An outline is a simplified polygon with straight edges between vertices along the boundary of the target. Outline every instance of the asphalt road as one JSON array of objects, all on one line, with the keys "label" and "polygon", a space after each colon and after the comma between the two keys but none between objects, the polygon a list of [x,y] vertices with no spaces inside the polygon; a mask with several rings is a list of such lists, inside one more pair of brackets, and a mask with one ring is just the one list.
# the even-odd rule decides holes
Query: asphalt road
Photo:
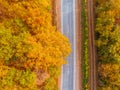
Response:
[{"label": "asphalt road", "polygon": [[61,22],[62,20],[61,24],[62,22],[62,28],[61,26],[62,32],[63,34],[68,37],[72,46],[71,45],[72,51],[71,55],[67,58],[68,64],[64,65],[62,68],[62,73],[61,77],[62,75],[61,80],[62,78],[61,83],[61,90],[76,90],[75,88],[76,68],[76,33],[75,29],[76,31],[75,24],[75,0],[61,0],[61,18],[62,16],[61,20],[62,18]]}]

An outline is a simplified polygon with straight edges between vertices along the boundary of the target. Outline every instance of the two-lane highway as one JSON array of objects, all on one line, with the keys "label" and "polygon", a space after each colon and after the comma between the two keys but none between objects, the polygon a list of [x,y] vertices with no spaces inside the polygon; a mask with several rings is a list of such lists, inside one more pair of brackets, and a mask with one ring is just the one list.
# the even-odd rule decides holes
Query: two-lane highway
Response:
[{"label": "two-lane highway", "polygon": [[61,21],[62,26],[61,29],[62,29],[62,33],[69,38],[71,44],[72,52],[70,56],[69,56],[67,60],[68,62],[68,64],[64,65],[62,68],[61,86],[61,90],[76,90],[75,88],[76,68],[76,29],[75,25],[76,27],[75,22],[75,0],[61,0],[61,19],[62,23]]}]

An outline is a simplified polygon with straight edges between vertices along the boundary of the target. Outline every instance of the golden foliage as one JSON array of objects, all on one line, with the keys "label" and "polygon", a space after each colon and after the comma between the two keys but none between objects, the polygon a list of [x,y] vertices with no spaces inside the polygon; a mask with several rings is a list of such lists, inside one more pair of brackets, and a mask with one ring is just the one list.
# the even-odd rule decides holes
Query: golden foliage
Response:
[{"label": "golden foliage", "polygon": [[116,20],[120,18],[120,1],[118,0],[106,0],[108,1],[102,0],[96,0],[96,29],[95,27],[96,33],[96,44],[98,51],[99,66],[98,68],[99,82],[100,90],[119,90],[120,88],[120,81],[119,76],[120,78],[120,27],[119,23],[116,23]]},{"label": "golden foliage", "polygon": [[[41,69],[45,71],[45,72],[49,72],[49,69],[52,67],[60,68],[62,65],[66,63],[65,59],[69,54],[71,51],[69,41],[66,37],[56,30],[56,27],[52,25],[52,17],[51,12],[52,7],[51,0],[0,0],[0,39],[1,37],[0,44],[0,71],[0,77],[2,77],[8,73],[7,68],[13,68],[19,72],[21,72],[21,70],[29,70],[34,73],[33,71],[36,70]],[[19,89],[20,90],[30,90],[30,88],[26,87],[24,88],[20,85],[13,84],[12,86]],[[10,87],[6,86],[6,90],[13,90],[13,88],[11,89]],[[30,77],[32,77],[30,73],[29,72]],[[22,84],[24,84],[24,78]],[[26,81],[27,84],[30,81]],[[4,74],[1,73],[4,71]],[[1,84],[3,82],[1,81],[0,81]],[[57,73],[57,69],[55,69],[56,71]],[[12,78],[12,77],[13,76],[9,77]]]},{"label": "golden foliage", "polygon": [[98,70],[99,76],[101,83],[99,86],[100,90],[107,90],[105,89],[110,90],[118,90],[120,85],[120,78],[119,80],[120,76],[120,65],[116,64],[101,64],[100,66],[99,64]]}]

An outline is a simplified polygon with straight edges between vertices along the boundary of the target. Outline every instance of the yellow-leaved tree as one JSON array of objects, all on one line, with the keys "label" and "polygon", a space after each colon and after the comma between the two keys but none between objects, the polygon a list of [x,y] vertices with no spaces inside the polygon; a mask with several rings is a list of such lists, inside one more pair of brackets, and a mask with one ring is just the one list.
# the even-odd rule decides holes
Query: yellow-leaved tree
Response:
[{"label": "yellow-leaved tree", "polygon": [[[65,59],[69,54],[71,51],[69,40],[56,29],[56,28],[57,27],[52,25],[52,0],[0,0],[0,81],[1,85],[0,86],[0,90],[14,90],[12,89],[21,90],[37,90],[38,88],[47,90],[48,87],[49,89],[50,90],[56,90],[57,84],[56,84],[56,80],[58,76],[60,73],[60,67],[64,64],[66,63]],[[40,77],[44,76],[42,75],[46,75],[40,85],[36,84]],[[55,84],[52,84],[53,81]]]},{"label": "yellow-leaved tree", "polygon": [[96,19],[95,17],[96,23],[95,22],[96,26],[95,28],[96,36],[96,43],[98,55],[98,74],[99,78],[98,80],[99,84],[98,85],[100,90],[119,90],[120,88],[120,69],[120,26],[119,22],[120,18],[120,0],[96,0]]}]

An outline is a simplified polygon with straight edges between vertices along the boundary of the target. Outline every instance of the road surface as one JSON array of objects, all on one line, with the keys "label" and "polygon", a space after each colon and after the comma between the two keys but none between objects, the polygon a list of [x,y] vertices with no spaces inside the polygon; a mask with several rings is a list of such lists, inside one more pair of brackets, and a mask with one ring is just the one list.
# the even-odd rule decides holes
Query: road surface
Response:
[{"label": "road surface", "polygon": [[93,90],[97,90],[97,71],[96,68],[97,68],[96,64],[97,66],[96,61],[97,63],[96,58],[96,54],[95,43],[95,39],[94,24],[94,1],[92,0],[88,0],[88,25],[89,33],[88,31],[89,45],[89,63],[90,67],[89,72],[89,80],[90,88],[88,89]]},{"label": "road surface", "polygon": [[94,0],[88,0],[88,5],[87,3],[88,7],[87,5],[88,9],[88,27],[89,31],[88,31],[89,45],[89,66],[90,64],[89,68],[90,66],[89,73],[89,86],[90,84],[89,90],[97,90],[97,71],[96,67],[97,69],[96,62],[97,62],[96,59],[96,54],[95,43],[95,39],[94,24]]},{"label": "road surface", "polygon": [[[76,50],[77,50],[76,47],[77,46],[76,43],[77,39],[76,41],[76,35],[79,35],[76,32],[76,27],[75,23],[76,17],[75,12],[76,14],[75,9],[75,0],[61,0],[61,22],[62,20],[61,25],[62,23],[61,27],[62,33],[69,38],[71,45],[72,43],[71,49],[72,47],[72,52],[70,56],[69,56],[67,60],[68,62],[68,64],[67,64],[62,67],[61,86],[61,90],[77,90],[76,85],[76,67],[77,63],[76,65],[77,60],[76,55],[77,55]],[[88,88],[91,90],[97,90],[97,82],[96,65],[96,56],[95,45],[94,38],[95,40],[94,33],[94,12],[93,5],[94,7],[93,0],[88,0],[88,21],[89,37],[89,63],[90,67],[89,72],[89,83],[90,87]]]},{"label": "road surface", "polygon": [[61,80],[62,78],[61,83],[61,90],[76,90],[75,88],[76,68],[76,35],[75,20],[75,0],[61,0],[61,19],[62,23],[61,30],[62,28],[62,33],[69,38],[71,44],[72,52],[70,56],[69,56],[67,60],[68,62],[68,64],[67,64],[62,67],[63,71],[62,69],[62,73]]}]

